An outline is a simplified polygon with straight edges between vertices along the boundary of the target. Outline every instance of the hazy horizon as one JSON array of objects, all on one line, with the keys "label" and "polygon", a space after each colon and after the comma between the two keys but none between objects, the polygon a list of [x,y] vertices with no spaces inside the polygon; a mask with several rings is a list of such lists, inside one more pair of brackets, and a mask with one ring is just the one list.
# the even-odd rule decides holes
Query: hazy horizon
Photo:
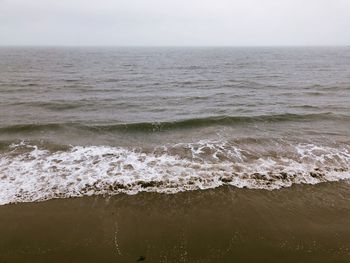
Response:
[{"label": "hazy horizon", "polygon": [[62,47],[71,48],[69,47],[76,48],[310,48],[314,47],[319,48],[332,48],[350,47],[350,44],[338,45],[87,45],[89,44],[83,45],[59,45],[41,44],[29,45],[13,44],[11,45],[0,45],[0,48],[14,47],[23,48],[27,47],[32,48],[58,48]]},{"label": "hazy horizon", "polygon": [[209,0],[194,0],[190,1],[180,0],[175,2],[168,0],[132,1],[120,0],[116,1],[108,0],[93,1],[73,0],[52,1],[36,0],[0,0],[0,46],[148,46],[173,46],[186,47],[203,46],[207,47],[280,46],[350,46],[350,32],[349,28],[350,20],[350,2],[345,0],[312,0],[305,2],[298,0],[284,0],[280,1],[266,0],[238,0],[234,1],[224,0],[215,1]]}]

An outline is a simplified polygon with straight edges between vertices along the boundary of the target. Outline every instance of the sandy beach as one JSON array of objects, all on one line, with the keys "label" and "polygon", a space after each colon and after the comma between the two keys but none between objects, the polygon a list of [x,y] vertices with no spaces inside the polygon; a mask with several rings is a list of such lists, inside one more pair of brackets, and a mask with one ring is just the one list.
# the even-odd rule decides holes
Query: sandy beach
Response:
[{"label": "sandy beach", "polygon": [[47,202],[11,204],[0,207],[0,262],[135,262],[139,261],[150,262],[339,262],[349,262],[350,254],[350,205],[350,186],[347,182],[321,184],[314,186],[294,186],[290,188],[274,191],[241,189],[226,187],[211,190],[180,193],[173,195],[150,193],[142,193],[134,196],[122,195],[111,197],[89,197],[51,200]]}]

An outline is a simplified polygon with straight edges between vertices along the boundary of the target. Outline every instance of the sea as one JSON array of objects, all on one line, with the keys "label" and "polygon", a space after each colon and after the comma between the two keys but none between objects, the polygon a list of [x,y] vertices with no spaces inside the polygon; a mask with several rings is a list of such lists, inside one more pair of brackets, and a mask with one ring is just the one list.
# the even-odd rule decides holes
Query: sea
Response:
[{"label": "sea", "polygon": [[0,47],[0,204],[43,201],[51,199],[89,196],[136,195],[142,192],[176,195],[182,192],[207,190],[221,187],[250,189],[254,191],[277,191],[303,184],[308,185],[327,184],[337,181],[348,185],[350,173],[350,47]]}]

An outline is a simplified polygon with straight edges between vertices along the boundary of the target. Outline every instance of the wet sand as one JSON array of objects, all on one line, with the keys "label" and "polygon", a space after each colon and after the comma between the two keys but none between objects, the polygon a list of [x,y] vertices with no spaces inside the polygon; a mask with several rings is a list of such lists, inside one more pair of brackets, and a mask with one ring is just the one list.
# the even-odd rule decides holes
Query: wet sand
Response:
[{"label": "wet sand", "polygon": [[37,203],[25,203],[0,206],[0,262],[193,262],[350,262],[350,184],[346,182],[320,184],[313,186],[300,185],[276,191],[240,189],[232,187],[223,187],[212,190],[188,192],[171,195],[152,193],[143,193],[132,196],[122,195],[111,197],[89,197],[70,199],[60,199]]}]

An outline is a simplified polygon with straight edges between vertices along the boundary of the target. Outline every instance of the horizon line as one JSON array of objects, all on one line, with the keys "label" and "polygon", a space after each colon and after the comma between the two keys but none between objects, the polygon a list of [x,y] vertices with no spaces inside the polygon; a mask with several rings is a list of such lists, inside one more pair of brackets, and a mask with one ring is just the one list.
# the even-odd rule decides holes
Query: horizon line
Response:
[{"label": "horizon line", "polygon": [[347,44],[332,44],[318,45],[314,44],[310,45],[298,45],[300,44],[282,45],[108,45],[110,44],[104,45],[89,45],[91,44],[84,45],[68,44],[60,45],[62,44],[57,45],[51,44],[15,44],[7,45],[0,44],[0,48],[5,47],[80,47],[84,48],[85,47],[93,47],[126,48],[254,48],[275,47],[273,48],[282,47],[350,47],[350,44],[346,45]]}]

